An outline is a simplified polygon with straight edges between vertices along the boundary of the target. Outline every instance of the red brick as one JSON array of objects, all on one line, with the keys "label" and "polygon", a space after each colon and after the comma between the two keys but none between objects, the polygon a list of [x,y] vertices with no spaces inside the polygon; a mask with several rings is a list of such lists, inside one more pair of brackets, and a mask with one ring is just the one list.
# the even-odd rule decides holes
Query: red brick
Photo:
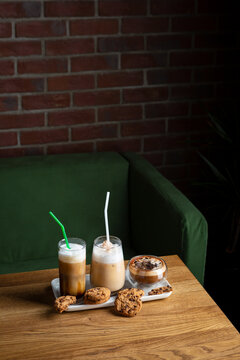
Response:
[{"label": "red brick", "polygon": [[46,41],[46,55],[58,55],[75,54],[79,54],[90,53],[94,52],[94,39],[92,38],[86,38],[82,39],[74,39],[58,40]]},{"label": "red brick", "polygon": [[[0,111],[10,111],[17,110],[18,106],[18,100],[16,96],[3,96],[5,97],[0,97]],[[0,124],[0,129],[1,127],[1,122]]]},{"label": "red brick", "polygon": [[41,14],[41,5],[40,1],[27,1],[22,2],[14,1],[8,2],[3,0],[0,4],[0,13],[1,17],[6,18],[22,18],[27,17],[25,18],[32,17],[39,17]]},{"label": "red brick", "polygon": [[52,145],[48,145],[47,148],[47,154],[57,154],[74,153],[93,152],[94,150],[93,142],[86,142],[82,143],[74,143],[66,144]]},{"label": "red brick", "polygon": [[69,94],[42,94],[44,95],[23,96],[22,99],[22,103],[23,109],[29,110],[34,109],[40,109],[57,108],[61,108],[70,106],[70,98]]},{"label": "red brick", "polygon": [[67,75],[69,76],[64,76],[52,77],[48,78],[48,89],[49,91],[60,90],[72,90],[89,89],[94,88],[94,76],[92,75]]},{"label": "red brick", "polygon": [[68,139],[68,130],[67,128],[65,129],[46,129],[42,130],[22,131],[20,135],[21,143],[21,144],[25,145],[34,144],[42,144],[56,142],[67,141]]},{"label": "red brick", "polygon": [[150,50],[164,50],[183,49],[187,49],[191,48],[192,42],[192,36],[190,35],[172,35],[168,35],[148,36],[147,39],[147,49]]},{"label": "red brick", "polygon": [[122,37],[111,37],[99,38],[98,41],[98,51],[101,52],[122,52],[126,51],[143,50],[144,48],[144,38],[139,36],[130,36],[126,37],[120,36]]},{"label": "red brick", "polygon": [[42,51],[41,48],[41,42],[39,41],[7,41],[9,42],[3,41],[5,42],[1,42],[0,51],[0,56],[21,56],[36,55],[40,55]]},{"label": "red brick", "polygon": [[166,17],[156,17],[158,18],[150,17],[143,17],[141,18],[123,18],[122,21],[122,33],[142,33],[140,34],[148,33],[152,33],[167,32],[169,27],[169,19]]},{"label": "red brick", "polygon": [[174,0],[168,1],[170,0],[151,0],[151,13],[154,15],[158,15],[167,14],[171,15],[176,14],[189,14],[194,13],[195,9],[195,1],[193,0]]},{"label": "red brick", "polygon": [[140,152],[141,148],[141,140],[139,139],[119,139],[115,140],[105,140],[97,141],[96,144],[96,150],[99,151],[110,151],[125,152],[129,151],[136,152]]},{"label": "red brick", "polygon": [[145,15],[147,10],[147,5],[146,0],[138,0],[137,5],[135,0],[100,0],[99,3],[99,15],[102,16],[122,16]]},{"label": "red brick", "polygon": [[53,37],[66,35],[66,26],[65,21],[60,21],[56,20],[58,21],[34,21],[20,22],[16,24],[16,36],[19,37],[49,37],[53,36],[55,36]]},{"label": "red brick", "polygon": [[17,145],[17,133],[15,132],[3,132],[1,133],[0,134],[0,147],[9,146]]},{"label": "red brick", "polygon": [[14,65],[13,61],[9,60],[0,60],[0,75],[13,75],[14,73]]},{"label": "red brick", "polygon": [[187,142],[188,138],[188,135],[184,134],[185,135],[170,135],[168,134],[166,135],[151,137],[144,138],[144,151],[156,151],[160,150],[162,151],[168,149],[177,148],[181,148],[186,147]]},{"label": "red brick", "polygon": [[6,38],[11,37],[12,33],[12,30],[11,23],[0,23],[0,38]]},{"label": "red brick", "polygon": [[108,91],[97,91],[85,92],[75,93],[73,99],[74,105],[77,106],[91,106],[104,105],[119,104],[120,102],[120,91],[118,90],[110,90]]},{"label": "red brick", "polygon": [[125,89],[123,91],[123,99],[125,103],[134,102],[140,102],[157,101],[166,100],[168,97],[168,88],[166,87],[147,87],[149,88],[145,88]]},{"label": "red brick", "polygon": [[172,18],[172,31],[177,32],[182,32],[205,31],[212,31],[216,30],[217,24],[217,18],[212,16],[192,16],[188,17],[184,16],[185,17],[178,17]]},{"label": "red brick", "polygon": [[165,133],[165,121],[163,120],[156,120],[151,121],[147,120],[148,121],[142,121],[126,123],[121,124],[121,135],[124,136],[141,136],[145,135],[154,134]]},{"label": "red brick", "polygon": [[16,114],[0,115],[0,129],[24,128],[28,128],[44,126],[44,114],[36,113],[38,114],[30,114],[26,113],[28,114]]},{"label": "red brick", "polygon": [[52,126],[73,125],[91,123],[95,121],[95,113],[94,109],[81,109],[79,110],[71,110],[63,111],[63,110],[56,112],[50,112],[48,115],[48,126]]},{"label": "red brick", "polygon": [[123,54],[122,57],[122,67],[123,69],[128,68],[140,68],[155,67],[166,66],[167,64],[167,54],[165,53],[140,53],[136,54]]},{"label": "red brick", "polygon": [[90,35],[109,34],[114,34],[118,32],[118,20],[116,19],[103,19],[97,18],[99,19],[88,19],[74,20],[70,21],[70,34],[73,35]]},{"label": "red brick", "polygon": [[0,93],[3,92],[9,93],[24,92],[36,92],[43,91],[44,86],[44,82],[43,79],[35,78],[30,78],[32,79],[26,78],[14,78],[9,79],[4,79],[0,80]]},{"label": "red brick", "polygon": [[41,59],[22,60],[18,60],[18,73],[21,74],[29,74],[33,73],[37,74],[44,73],[60,73],[67,72],[68,68],[68,66],[67,59],[55,59],[53,58],[49,59],[45,59],[39,58]]},{"label": "red brick", "polygon": [[186,69],[159,69],[155,70],[151,70],[147,72],[147,76],[148,84],[152,85],[153,84],[158,84],[179,83],[187,83],[191,81],[191,76],[192,70]]},{"label": "red brick", "polygon": [[114,70],[118,68],[118,56],[116,55],[96,55],[92,56],[87,56],[75,57],[71,59],[71,68],[72,72],[84,71],[91,70]]},{"label": "red brick", "polygon": [[73,141],[78,140],[85,140],[103,138],[113,138],[117,136],[117,125],[115,124],[111,124],[105,125],[107,124],[101,125],[97,124],[95,125],[82,126],[80,127],[72,128],[72,139]]},{"label": "red brick", "polygon": [[176,102],[176,103],[169,102],[167,103],[153,104],[149,104],[145,106],[146,110],[146,117],[149,118],[159,117],[180,116],[184,116],[188,114],[188,106],[189,106],[187,102]]},{"label": "red brick", "polygon": [[126,87],[127,86],[143,85],[143,73],[140,71],[134,71],[132,72],[118,72],[103,74],[99,74],[98,77],[98,87],[101,88],[122,86]]},{"label": "red brick", "polygon": [[210,98],[214,96],[214,90],[213,85],[183,85],[179,86],[173,86],[171,89],[171,96],[169,96],[173,99],[190,99],[195,98],[199,99],[204,98]]},{"label": "red brick", "polygon": [[98,111],[98,120],[99,122],[108,121],[120,121],[133,120],[137,120],[142,118],[142,107],[140,106],[116,106],[118,107],[113,107],[99,108]]},{"label": "red brick", "polygon": [[212,52],[196,51],[193,51],[189,52],[172,52],[170,55],[170,65],[173,66],[200,66],[213,65],[214,63],[214,55],[216,55]]},{"label": "red brick", "polygon": [[[178,117],[176,118],[169,118],[168,121],[168,133],[185,133],[189,132],[189,130],[191,119],[188,117]],[[150,147],[150,144],[149,145]]]},{"label": "red brick", "polygon": [[88,16],[93,16],[95,11],[94,1],[89,1],[48,1],[44,2],[45,8],[45,16],[48,17],[74,17],[81,16],[79,17]]}]

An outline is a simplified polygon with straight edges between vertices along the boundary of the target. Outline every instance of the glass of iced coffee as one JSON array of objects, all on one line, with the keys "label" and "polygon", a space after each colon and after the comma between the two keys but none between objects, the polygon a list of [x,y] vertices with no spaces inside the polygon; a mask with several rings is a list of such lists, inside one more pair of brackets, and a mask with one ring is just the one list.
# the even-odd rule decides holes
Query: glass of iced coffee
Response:
[{"label": "glass of iced coffee", "polygon": [[109,288],[113,292],[120,290],[124,286],[125,278],[125,270],[123,253],[121,240],[114,236],[110,236],[110,242],[106,240],[106,236],[100,236],[94,240],[92,255],[91,268],[90,276],[91,280],[91,284],[93,287],[100,286]]},{"label": "glass of iced coffee", "polygon": [[60,291],[61,295],[72,295],[80,297],[84,294],[85,290],[86,259],[86,244],[84,240],[77,238],[69,238],[70,250],[66,244],[65,239],[59,241],[58,246],[59,273],[60,283]]}]

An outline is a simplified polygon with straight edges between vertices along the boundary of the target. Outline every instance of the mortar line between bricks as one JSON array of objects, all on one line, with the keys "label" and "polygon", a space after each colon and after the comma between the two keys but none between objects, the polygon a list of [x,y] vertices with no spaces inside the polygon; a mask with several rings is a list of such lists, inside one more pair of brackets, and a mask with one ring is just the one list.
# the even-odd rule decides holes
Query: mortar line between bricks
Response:
[{"label": "mortar line between bricks", "polygon": [[100,18],[99,13],[98,0],[95,0],[94,3],[95,17],[98,17],[99,16]]},{"label": "mortar line between bricks", "polygon": [[17,136],[17,145],[20,146],[21,146],[20,135],[20,131],[19,130],[16,132]]},{"label": "mortar line between bricks", "polygon": [[[40,143],[15,145],[4,146],[0,147],[0,152],[2,148],[3,149],[27,148],[38,147],[40,148],[44,146],[61,145],[66,145],[75,144],[73,145],[80,144],[85,144],[91,142],[92,142],[96,139],[87,139],[85,140],[76,140],[71,142],[71,143],[67,141],[65,142],[61,141],[57,142],[51,142],[42,144]],[[110,138],[109,141],[116,140],[116,138]],[[104,140],[105,142],[105,138],[98,138],[98,140]]]},{"label": "mortar line between bricks", "polygon": [[[105,122],[89,122],[74,124],[68,124],[54,125],[50,125],[44,122],[44,125],[40,126],[30,127],[19,127],[8,129],[10,128],[4,129],[6,128],[0,128],[0,132],[4,133],[11,132],[21,131],[22,132],[41,131],[54,130],[59,130],[68,128],[68,127],[72,128],[76,128],[95,127],[109,125],[114,125],[129,124],[129,122],[134,124],[135,123],[140,124],[138,123],[142,123],[146,120],[138,119],[140,120],[113,121]],[[159,137],[159,136],[163,137],[165,136],[165,132],[163,133],[157,134],[153,134],[143,135],[146,137]],[[156,119],[158,120],[153,120],[153,122],[164,121],[164,119]],[[129,135],[128,138],[133,136],[139,136],[137,135]]]},{"label": "mortar line between bricks", "polygon": [[[72,36],[70,34],[70,20],[66,20],[65,22],[66,26],[66,36],[68,37]],[[60,36],[60,38],[64,37],[65,36]]]},{"label": "mortar line between bricks", "polygon": [[[14,42],[16,37],[15,32],[15,21],[12,21],[11,25],[12,31],[12,35],[9,39],[10,41],[12,39]],[[8,38],[5,38],[7,42],[7,40]]]},{"label": "mortar line between bricks", "polygon": [[40,5],[40,17],[41,19],[44,18],[44,0],[41,0]]},{"label": "mortar line between bricks", "polygon": [[[196,16],[207,17],[211,18],[215,16],[210,13],[184,14],[185,13],[179,14],[176,13],[172,14],[152,14],[146,15],[148,14],[136,15],[123,15],[125,16],[118,15],[106,16],[102,15],[98,15],[97,18],[104,20],[109,20],[107,19],[115,20],[119,19],[120,17],[129,18],[130,20],[134,19],[149,18],[157,19],[156,18],[162,19],[163,18],[168,18],[172,16],[175,18],[190,18]],[[97,17],[95,15],[89,16],[45,16],[44,13],[36,17],[7,17],[1,18],[2,23],[3,22],[16,21],[20,22],[23,21],[59,21],[68,21],[66,20],[72,21],[81,20],[79,21],[86,20],[93,20]],[[12,2],[12,0],[4,0],[4,2]],[[25,2],[23,1],[29,2],[29,0],[21,0],[21,2]],[[43,0],[44,3],[45,0]]]},{"label": "mortar line between bricks", "polygon": [[[70,111],[81,110],[99,109],[105,108],[107,109],[112,108],[110,109],[121,107],[121,108],[128,107],[132,107],[136,106],[140,107],[142,105],[146,106],[147,105],[159,105],[186,103],[186,99],[184,99],[180,101],[176,100],[170,101],[164,101],[158,102],[160,101],[141,103],[137,103],[115,104],[100,105],[92,106],[83,106],[77,107],[74,106],[69,110],[69,106],[60,108],[44,108],[46,107],[39,109],[40,108],[34,109],[23,109],[22,114],[28,114],[41,113],[45,111],[52,112],[59,112],[68,110]],[[5,111],[1,113],[2,115],[6,114],[7,115],[11,115],[9,114],[15,115],[19,113],[18,109],[15,111]],[[189,116],[189,114],[184,114],[186,115],[178,115],[172,116],[178,118],[182,116],[183,117]],[[209,100],[213,101],[213,98],[207,99],[202,98],[201,101],[202,102]],[[189,105],[196,103],[197,99],[193,100],[190,102],[189,100]],[[155,117],[150,117],[146,119],[152,119],[162,117],[159,115]]]},{"label": "mortar line between bricks", "polygon": [[[132,71],[126,71],[118,69],[112,71],[93,70],[73,72],[69,72],[43,73],[29,73],[21,74],[17,73],[16,75],[0,75],[0,80],[4,79],[8,80],[21,78],[22,79],[27,79],[31,78],[38,79],[42,79],[43,77],[52,78],[66,77],[73,76],[71,77],[77,76],[81,76],[83,77],[89,75],[110,75],[118,74],[119,72],[127,74]],[[152,87],[168,85],[181,85],[183,86],[191,83],[191,79],[190,81],[173,83],[171,82],[164,82],[151,84],[147,84],[147,86]],[[145,68],[133,70],[132,73],[137,72],[155,71],[159,71],[166,70],[166,67],[159,67],[157,68]],[[205,70],[201,67],[195,68],[176,68],[168,67],[167,71],[176,70],[189,70],[187,71],[194,70]],[[195,85],[207,84],[211,83],[222,82],[222,80],[214,81],[208,80],[210,81],[194,81]],[[113,85],[108,87],[139,87],[143,84],[137,84],[135,85],[127,85],[115,86]],[[217,68],[221,69],[222,66],[217,67],[213,66],[207,66],[206,68]],[[13,61],[18,60],[14,58],[15,59],[10,59]],[[103,87],[99,87],[99,89],[103,89]],[[81,89],[77,90],[80,91]]]},{"label": "mortar line between bricks", "polygon": [[117,18],[118,22],[118,31],[117,33],[120,37],[123,33],[122,32],[122,22],[123,18],[124,17],[120,16]]},{"label": "mortar line between bricks", "polygon": [[[49,59],[60,59],[69,56],[72,58],[95,57],[103,57],[117,55],[142,55],[161,54],[165,55],[168,53],[182,53],[180,52],[187,53],[203,53],[207,51],[207,53],[211,53],[215,54],[215,49],[211,49],[207,48],[195,49],[190,48],[186,49],[158,50],[151,51],[131,50],[123,52],[116,51],[106,52],[100,52],[96,53],[92,52],[79,54],[60,54],[48,55],[46,54],[44,58]],[[1,59],[5,59],[6,60],[11,59],[16,57],[20,60],[35,60],[39,58],[42,59],[42,54],[30,54],[26,55],[1,55]],[[171,68],[179,68],[198,67],[202,67],[215,66],[215,64],[191,65],[183,65],[172,65]],[[129,68],[125,68],[121,71],[133,71],[137,69],[143,69],[142,67],[138,68]],[[165,68],[165,64],[161,66],[150,66],[145,69],[151,68],[149,69],[161,68]],[[116,71],[116,69],[110,70],[112,69],[106,69],[112,71]],[[45,41],[42,39],[36,42]],[[228,49],[228,51],[232,51],[234,49]],[[1,40],[0,43],[1,46]],[[218,65],[221,66],[223,65]]]},{"label": "mortar line between bricks", "polygon": [[92,123],[98,123],[98,111],[95,107],[94,109],[94,122]]},{"label": "mortar line between bricks", "polygon": [[21,112],[22,110],[22,100],[21,102],[22,98],[21,100],[21,94],[19,94],[17,95],[18,101],[18,111]]}]

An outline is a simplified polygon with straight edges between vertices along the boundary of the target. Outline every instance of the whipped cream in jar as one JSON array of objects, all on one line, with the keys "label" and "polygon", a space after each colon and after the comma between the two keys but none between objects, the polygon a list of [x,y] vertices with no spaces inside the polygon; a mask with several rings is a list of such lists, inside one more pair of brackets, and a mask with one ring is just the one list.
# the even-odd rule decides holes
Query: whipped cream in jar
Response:
[{"label": "whipped cream in jar", "polygon": [[134,284],[139,285],[150,286],[159,282],[163,279],[167,277],[167,265],[165,261],[161,258],[157,256],[151,255],[139,255],[132,258],[129,262],[127,268],[127,273],[130,281]]}]

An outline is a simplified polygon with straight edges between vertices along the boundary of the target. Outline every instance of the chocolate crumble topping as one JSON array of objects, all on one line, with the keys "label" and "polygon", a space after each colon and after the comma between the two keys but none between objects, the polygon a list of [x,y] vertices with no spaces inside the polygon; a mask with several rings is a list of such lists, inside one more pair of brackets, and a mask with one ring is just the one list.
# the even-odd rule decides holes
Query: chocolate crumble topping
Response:
[{"label": "chocolate crumble topping", "polygon": [[151,270],[156,269],[161,267],[161,261],[155,258],[151,257],[140,257],[142,258],[137,258],[133,263],[135,267],[141,270]]}]

